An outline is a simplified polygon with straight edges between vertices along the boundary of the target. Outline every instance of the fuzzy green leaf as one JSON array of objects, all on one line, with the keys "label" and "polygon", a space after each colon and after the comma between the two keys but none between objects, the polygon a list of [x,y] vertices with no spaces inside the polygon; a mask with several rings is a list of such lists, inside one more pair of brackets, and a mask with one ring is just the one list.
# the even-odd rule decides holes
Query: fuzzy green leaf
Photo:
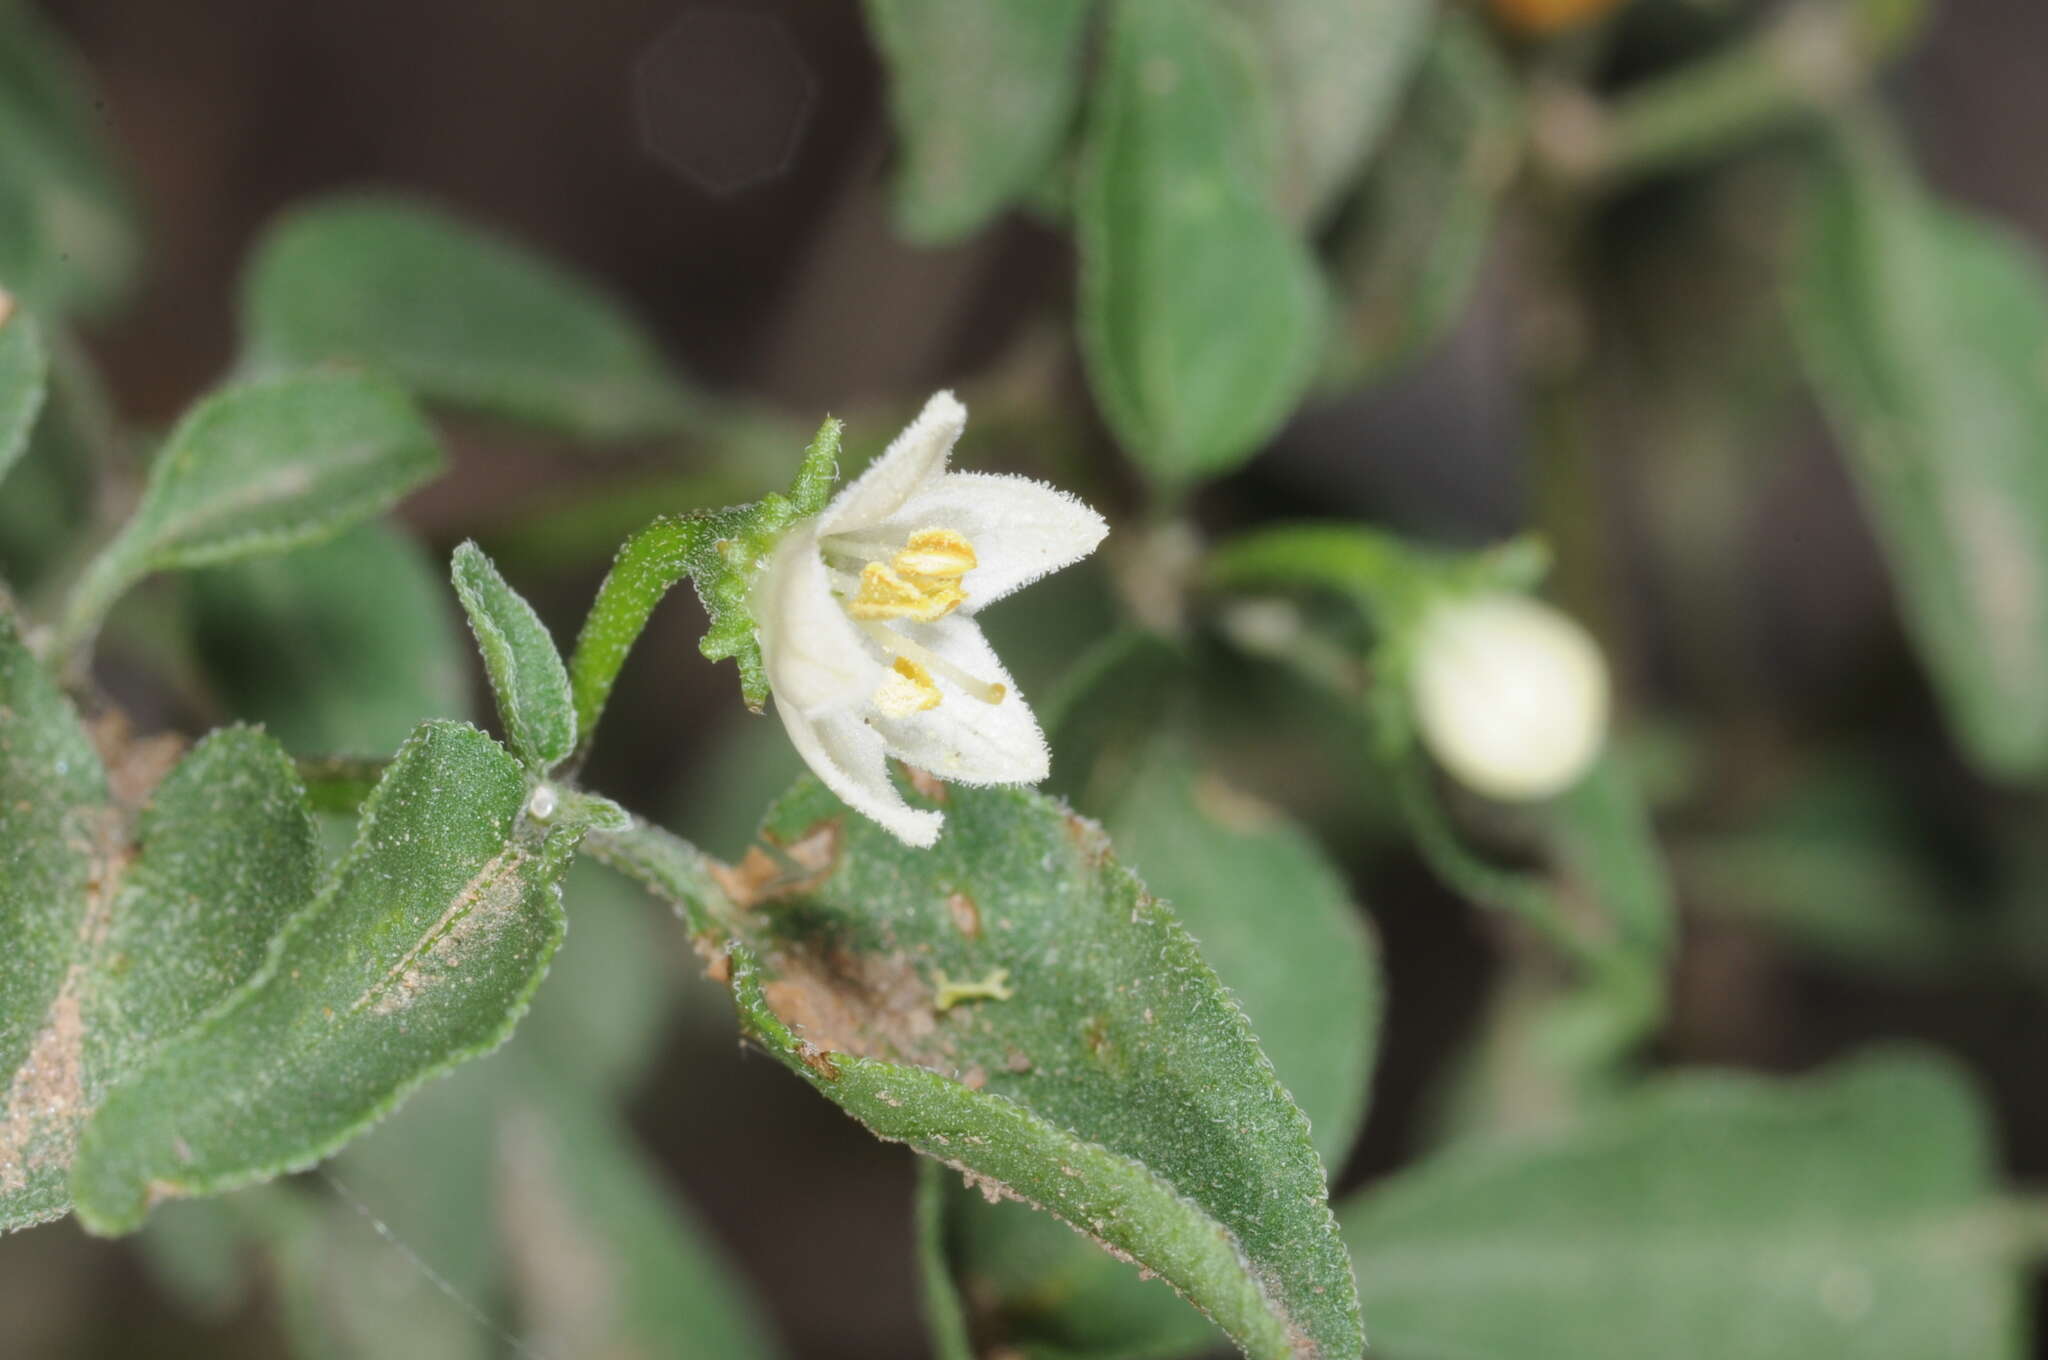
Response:
[{"label": "fuzzy green leaf", "polygon": [[74,307],[96,308],[112,301],[133,273],[140,240],[130,193],[111,164],[98,107],[76,55],[26,0],[0,0],[0,147],[0,286],[52,315]]},{"label": "fuzzy green leaf", "polygon": [[1340,227],[1334,268],[1341,308],[1324,374],[1331,385],[1353,386],[1372,381],[1427,350],[1457,322],[1474,287],[1492,234],[1499,198],[1511,179],[1524,126],[1513,80],[1484,29],[1475,17],[1451,9],[1442,15],[1402,110]]},{"label": "fuzzy green leaf", "polygon": [[110,604],[137,579],[154,571],[205,566],[282,552],[317,542],[381,511],[440,470],[443,458],[435,438],[405,395],[382,379],[344,372],[311,372],[231,387],[203,401],[181,421],[155,459],[141,503],[121,534],[98,556],[70,600],[60,636],[66,646],[90,631]]},{"label": "fuzzy green leaf", "polygon": [[896,178],[896,213],[904,234],[920,242],[941,243],[967,236],[1024,196],[1047,171],[1073,118],[1080,83],[1082,44],[1094,0],[988,0],[970,7],[953,0],[867,0],[866,11],[887,70],[891,113],[904,153]]},{"label": "fuzzy green leaf", "polygon": [[[227,1249],[255,1246],[277,1283],[280,1323],[302,1360],[373,1360],[413,1353],[453,1359],[498,1355],[503,1336],[516,1335],[536,1354],[578,1355],[606,1332],[639,1355],[746,1357],[766,1354],[745,1286],[731,1275],[607,1110],[651,1055],[679,960],[655,946],[662,924],[640,890],[595,865],[578,862],[563,887],[574,924],[533,1007],[504,1051],[422,1088],[389,1118],[342,1150],[313,1194],[270,1185],[214,1200],[172,1202],[153,1213],[140,1238],[161,1274],[189,1276],[190,1262],[168,1257],[198,1235],[227,1236]],[[175,1244],[151,1241],[196,1219]],[[561,1338],[581,1325],[581,1341]],[[572,1279],[595,1287],[563,1288]]]},{"label": "fuzzy green leaf", "polygon": [[1466,1144],[1374,1188],[1342,1211],[1379,1349],[1416,1360],[1630,1360],[1653,1355],[1711,1355],[1727,1360],[1804,1360],[1817,1356],[1915,1360],[1937,1355],[1989,1360],[2024,1355],[2021,1255],[1999,1229],[1990,1134],[1977,1094],[1949,1063],[1917,1053],[1874,1054],[1799,1082],[1694,1073],[1670,1078],[1544,1141]]},{"label": "fuzzy green leaf", "polygon": [[1244,1015],[1201,958],[1181,922],[1113,860],[1100,830],[1030,791],[953,788],[946,792],[947,834],[932,850],[910,850],[806,779],[772,811],[762,833],[773,854],[749,856],[727,881],[773,908],[740,912],[729,964],[744,1031],[871,1129],[960,1169],[993,1191],[1026,1199],[1161,1276],[1255,1357],[1355,1357],[1362,1346],[1351,1280],[1324,1203],[1326,1183],[1303,1117],[1277,1080]]},{"label": "fuzzy green leaf", "polygon": [[596,285],[517,246],[432,209],[395,199],[344,196],[297,209],[275,225],[259,247],[244,290],[243,315],[252,363],[264,369],[340,360],[385,371],[423,399],[584,437],[606,439],[671,432],[687,424],[694,399],[666,370],[656,346],[640,326]]},{"label": "fuzzy green leaf", "polygon": [[548,630],[530,605],[511,588],[474,542],[464,542],[453,553],[452,578],[480,650],[510,745],[530,767],[542,772],[566,758],[575,747],[576,720],[566,671]]},{"label": "fuzzy green leaf", "polygon": [[579,635],[569,666],[577,730],[586,751],[619,671],[656,605],[681,578],[690,576],[711,623],[699,647],[708,660],[734,659],[739,670],[743,698],[749,707],[760,712],[768,698],[768,684],[749,601],[753,581],[774,542],[793,522],[822,511],[836,476],[842,424],[828,418],[806,448],[788,495],[772,493],[757,502],[719,510],[658,518],[623,543]]},{"label": "fuzzy green leaf", "polygon": [[389,752],[424,718],[462,717],[469,707],[468,677],[444,583],[431,560],[414,541],[384,523],[371,522],[323,544],[260,563],[236,564],[194,572],[189,585],[194,646],[213,686],[237,717],[261,723],[289,749],[300,754]]},{"label": "fuzzy green leaf", "polygon": [[2048,381],[2048,281],[2036,252],[1984,222],[1931,201],[1887,143],[1859,129],[1839,136],[1825,169],[1792,309],[1807,367],[1841,438],[1850,468],[1892,568],[1906,621],[1965,753],[1988,773],[2013,779],[2048,774]]},{"label": "fuzzy green leaf", "polygon": [[1279,199],[1291,218],[1316,226],[1326,217],[1343,187],[1357,176],[1392,115],[1426,46],[1434,7],[1429,0],[1226,0],[1227,7],[1242,18],[1258,44],[1268,86],[1284,122]]},{"label": "fuzzy green leaf", "polygon": [[[35,1022],[35,1037],[12,1071],[0,1129],[0,1223],[14,1227],[67,1209],[66,1179],[81,1127],[108,1090],[255,972],[277,927],[311,892],[315,870],[314,831],[291,763],[274,741],[252,729],[223,729],[202,742],[167,776],[134,820],[137,847],[131,863],[127,845],[129,810],[101,803],[75,805],[72,833],[51,843],[77,863],[68,882],[43,879],[45,919],[20,937],[38,963],[26,976],[40,980],[54,957],[64,961],[62,978]],[[138,767],[158,757],[147,746],[133,756]]]},{"label": "fuzzy green leaf", "polygon": [[1092,387],[1114,431],[1156,481],[1177,486],[1228,471],[1252,454],[1290,413],[1313,375],[1324,328],[1324,289],[1310,251],[1271,200],[1272,114],[1249,38],[1221,8],[1175,0],[1115,0],[1084,151],[1076,210],[1081,263],[1080,332]]},{"label": "fuzzy green leaf", "polygon": [[0,1231],[39,1221],[64,1212],[63,1180],[80,1105],[76,984],[70,973],[80,953],[82,927],[98,908],[113,851],[105,842],[107,786],[103,769],[71,706],[20,640],[8,615],[0,611],[0,825],[0,937],[7,941],[7,962],[0,970],[0,1069],[11,1076],[0,1107]]},{"label": "fuzzy green leaf", "polygon": [[0,302],[0,482],[25,450],[47,392],[48,358],[33,318],[7,314],[6,304]]},{"label": "fuzzy green leaf", "polygon": [[429,722],[400,750],[362,810],[356,841],[308,905],[288,922],[260,974],[202,1024],[174,1043],[106,1100],[86,1130],[72,1182],[81,1220],[98,1233],[133,1230],[153,1200],[167,1195],[214,1193],[312,1163],[335,1150],[427,1078],[495,1046],[508,1034],[542,976],[564,929],[557,884],[583,828],[562,815],[545,829],[524,819],[528,780],[517,761],[475,728]]},{"label": "fuzzy green leaf", "polygon": [[[1118,855],[1173,906],[1251,1022],[1283,1082],[1310,1121],[1319,1155],[1340,1165],[1361,1123],[1377,1047],[1381,984],[1373,945],[1341,878],[1318,847],[1279,812],[1236,791],[1197,761],[1178,719],[1193,679],[1186,665],[1157,642],[1133,640],[1111,647],[1108,664],[1092,665],[1049,720],[1059,764],[1072,773],[1079,764],[1086,809],[1101,813]],[[1040,1215],[941,1186],[932,1236],[962,1298],[972,1299],[978,1331],[1029,1356],[1098,1357],[1195,1353],[1214,1343],[1214,1330],[1157,1284],[1148,1284]],[[1100,745],[1095,725],[1105,715],[1127,718],[1116,726],[1130,741]]]}]

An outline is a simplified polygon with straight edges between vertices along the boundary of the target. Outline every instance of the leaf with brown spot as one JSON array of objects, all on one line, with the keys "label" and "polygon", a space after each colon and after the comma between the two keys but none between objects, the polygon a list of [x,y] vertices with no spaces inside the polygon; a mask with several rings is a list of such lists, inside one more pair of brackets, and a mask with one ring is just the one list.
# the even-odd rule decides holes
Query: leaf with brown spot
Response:
[{"label": "leaf with brown spot", "polygon": [[74,1067],[76,1046],[64,1033],[60,1002],[78,950],[78,934],[93,874],[93,847],[107,794],[104,771],[73,710],[21,641],[7,615],[0,612],[0,936],[7,940],[8,958],[0,973],[0,1069],[10,1075],[0,1110],[0,1227],[17,1228],[64,1212],[62,1178],[69,1150],[52,1165],[50,1150],[64,1143],[48,1129],[54,1107],[60,1122],[68,1109],[62,1088],[76,1088],[65,1074]]},{"label": "leaf with brown spot", "polygon": [[286,924],[257,976],[110,1094],[86,1128],[72,1180],[80,1218],[95,1232],[123,1232],[139,1224],[153,1195],[214,1193],[318,1161],[392,1108],[413,1086],[504,1039],[536,987],[564,931],[557,884],[584,826],[561,816],[545,828],[524,819],[528,782],[518,762],[481,732],[460,723],[427,723],[401,748],[364,807],[356,841],[309,903]]},{"label": "leaf with brown spot", "polygon": [[[1362,1348],[1353,1282],[1326,1203],[1326,1183],[1305,1120],[1276,1078],[1245,1018],[1176,917],[1116,861],[1099,829],[1028,790],[952,788],[946,835],[930,850],[911,850],[860,819],[844,819],[834,861],[806,890],[779,898],[773,910],[733,914],[732,983],[745,1032],[871,1129],[968,1173],[999,1194],[1031,1202],[1166,1281],[1256,1357],[1352,1357]],[[763,836],[790,846],[837,811],[832,795],[806,779],[770,813]],[[937,978],[985,978],[1006,968],[1011,995],[937,1009]],[[1001,927],[965,933],[955,919],[958,896]]]},{"label": "leaf with brown spot", "polygon": [[7,1083],[0,1101],[0,1226],[16,1227],[60,1214],[70,1206],[66,1182],[81,1128],[108,1088],[255,972],[278,925],[310,896],[315,870],[313,832],[295,772],[276,742],[248,728],[217,731],[162,777],[179,744],[158,739],[130,740],[124,725],[102,720],[93,728],[115,773],[110,780],[65,702],[10,634],[0,636],[0,795],[13,812],[0,843],[11,870],[0,892],[21,966],[6,971]]}]

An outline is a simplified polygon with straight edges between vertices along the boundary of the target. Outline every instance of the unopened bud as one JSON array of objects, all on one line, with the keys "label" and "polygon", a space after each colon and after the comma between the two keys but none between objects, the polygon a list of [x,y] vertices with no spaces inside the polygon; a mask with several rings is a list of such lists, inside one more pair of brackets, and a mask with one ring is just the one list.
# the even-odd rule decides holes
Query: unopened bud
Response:
[{"label": "unopened bud", "polygon": [[1600,752],[1608,719],[1610,682],[1598,645],[1579,624],[1546,604],[1518,595],[1498,594],[1448,600],[1429,610],[1418,627],[1411,679],[1417,718],[1426,747],[1452,776],[1481,795],[1508,801],[1536,800],[1561,793],[1579,780]]}]

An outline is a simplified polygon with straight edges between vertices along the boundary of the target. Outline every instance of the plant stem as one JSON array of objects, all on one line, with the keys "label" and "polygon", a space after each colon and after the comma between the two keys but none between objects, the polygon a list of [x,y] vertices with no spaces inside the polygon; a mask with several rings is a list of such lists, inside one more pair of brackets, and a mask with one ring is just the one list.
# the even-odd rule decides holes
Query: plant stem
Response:
[{"label": "plant stem", "polygon": [[80,678],[89,665],[92,647],[106,614],[137,578],[121,548],[122,540],[117,538],[97,552],[65,595],[62,608],[50,634],[46,654],[51,670],[69,682]]},{"label": "plant stem", "polygon": [[695,846],[665,829],[638,820],[626,831],[592,831],[582,845],[594,858],[635,881],[673,908],[693,937],[722,938],[730,933],[720,923],[721,916],[731,909],[725,894],[712,875],[713,859]]},{"label": "plant stem", "polygon": [[577,721],[578,743],[568,767],[571,773],[582,765],[621,667],[660,601],[714,543],[718,535],[717,522],[709,516],[663,516],[637,531],[622,544],[581,630],[568,668]]},{"label": "plant stem", "polygon": [[1854,97],[1876,73],[1896,57],[1919,28],[1924,8],[1917,0],[1801,0],[1774,20],[1722,51],[1624,94],[1605,111],[1580,154],[1568,153],[1552,158],[1565,172],[1616,182],[1697,163],[1815,112],[1832,108]]}]

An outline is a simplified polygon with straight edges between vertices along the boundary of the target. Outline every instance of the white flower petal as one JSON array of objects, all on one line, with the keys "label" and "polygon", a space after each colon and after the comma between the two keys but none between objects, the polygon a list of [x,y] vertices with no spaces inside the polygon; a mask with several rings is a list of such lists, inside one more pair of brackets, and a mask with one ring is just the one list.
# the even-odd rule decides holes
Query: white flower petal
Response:
[{"label": "white flower petal", "polygon": [[1041,782],[1049,772],[1049,749],[1035,717],[973,620],[956,614],[932,624],[903,627],[902,634],[974,678],[1003,686],[1005,693],[1000,703],[990,704],[972,696],[939,669],[931,672],[944,697],[938,707],[899,720],[876,715],[869,719],[890,753],[945,780],[969,784],[1027,784]]},{"label": "white flower petal", "polygon": [[813,717],[863,703],[885,677],[887,667],[872,655],[859,628],[832,593],[829,574],[819,553],[816,522],[797,524],[780,542],[756,589],[757,632],[771,688],[781,709],[795,709]]},{"label": "white flower petal", "polygon": [[1069,493],[1022,476],[978,473],[948,473],[915,492],[870,535],[898,541],[923,527],[944,527],[964,535],[973,546],[979,563],[961,582],[969,597],[962,608],[970,613],[1090,554],[1107,533],[1107,524],[1099,514]]},{"label": "white flower petal", "polygon": [[966,410],[950,391],[942,391],[931,397],[918,417],[893,440],[881,456],[858,478],[845,486],[826,507],[819,520],[820,534],[857,533],[892,516],[921,485],[942,475],[952,448],[964,429]]},{"label": "white flower petal", "polygon": [[855,713],[835,713],[813,722],[779,699],[776,707],[795,748],[819,779],[853,810],[865,815],[911,846],[924,849],[936,842],[944,818],[939,812],[911,808],[889,777],[883,738]]}]

